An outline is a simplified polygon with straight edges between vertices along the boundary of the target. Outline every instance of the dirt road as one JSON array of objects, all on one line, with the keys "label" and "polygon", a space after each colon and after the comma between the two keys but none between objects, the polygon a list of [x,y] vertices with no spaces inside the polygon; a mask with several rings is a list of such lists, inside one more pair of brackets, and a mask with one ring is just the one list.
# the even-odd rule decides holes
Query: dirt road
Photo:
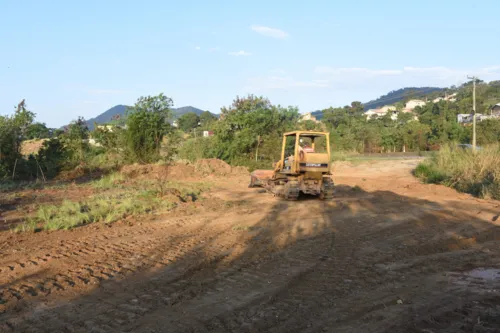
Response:
[{"label": "dirt road", "polygon": [[6,231],[0,232],[0,332],[428,332],[500,332],[500,202],[480,200],[441,186],[421,184],[410,174],[417,162],[409,160],[336,165],[335,170],[336,198],[328,203],[307,197],[295,202],[280,201],[256,189],[248,189],[248,176],[236,176],[229,180],[217,179],[215,186],[196,207],[182,214],[159,216],[154,220],[130,223],[117,223],[111,226],[92,225],[69,231],[16,234]]}]

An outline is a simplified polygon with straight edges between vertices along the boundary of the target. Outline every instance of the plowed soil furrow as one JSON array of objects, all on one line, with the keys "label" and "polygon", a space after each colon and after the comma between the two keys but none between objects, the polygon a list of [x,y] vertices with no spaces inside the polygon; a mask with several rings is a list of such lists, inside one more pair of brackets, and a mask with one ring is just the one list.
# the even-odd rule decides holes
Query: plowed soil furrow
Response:
[{"label": "plowed soil furrow", "polygon": [[[278,200],[266,193],[246,188],[249,179],[214,179],[217,185],[207,197],[217,201],[215,208],[202,208],[193,213],[136,224],[78,228],[71,232],[44,233],[9,241],[13,246],[0,256],[0,332],[350,332],[441,332],[497,332],[500,321],[500,228],[498,218],[500,206],[497,202],[475,199],[446,188],[420,184],[410,175],[415,162],[387,161],[353,167],[340,164],[336,171],[336,192],[333,200],[323,201],[307,197],[291,202]],[[486,269],[489,275],[470,275],[472,269]]]},{"label": "plowed soil furrow", "polygon": [[[165,226],[157,226],[150,229],[150,234],[140,237],[134,232],[129,233],[125,241],[122,236],[115,239],[108,237],[100,252],[91,256],[78,254],[85,252],[89,244],[86,240],[60,243],[66,249],[73,249],[73,251],[56,250],[53,248],[43,249],[50,253],[45,255],[52,260],[44,267],[37,265],[29,266],[22,263],[31,261],[28,260],[15,264],[8,264],[7,267],[13,267],[8,274],[2,275],[2,280],[8,288],[0,293],[4,308],[8,309],[15,306],[26,297],[49,295],[55,292],[65,292],[74,287],[83,288],[87,286],[91,287],[104,281],[112,279],[124,279],[128,274],[151,268],[160,269],[175,261],[180,256],[194,255],[193,243],[197,240],[204,242],[210,238],[203,234],[207,229],[203,226],[198,226],[197,230],[199,234],[195,237],[178,237],[183,241],[178,241],[164,235],[158,235],[158,231],[162,230]],[[50,255],[54,250],[63,253],[71,252],[69,258]],[[57,266],[69,267],[64,273],[59,270],[55,276],[50,274]],[[35,287],[36,292],[21,287],[28,282]],[[140,252],[152,248],[156,248],[153,254],[144,254]],[[174,253],[170,252],[170,247],[174,247]],[[24,278],[13,279],[14,276],[20,276]],[[101,264],[106,262],[106,268]]]}]

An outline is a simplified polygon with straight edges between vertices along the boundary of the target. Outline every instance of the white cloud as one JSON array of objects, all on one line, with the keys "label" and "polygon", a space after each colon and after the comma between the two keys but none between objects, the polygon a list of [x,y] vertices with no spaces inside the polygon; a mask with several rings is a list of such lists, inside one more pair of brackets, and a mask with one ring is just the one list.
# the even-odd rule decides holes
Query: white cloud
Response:
[{"label": "white cloud", "polygon": [[265,95],[275,103],[290,105],[298,105],[303,112],[325,108],[329,106],[340,106],[348,104],[355,100],[365,102],[375,99],[391,91],[406,87],[422,87],[426,86],[441,87],[448,87],[452,85],[459,85],[468,81],[467,76],[475,75],[480,79],[485,81],[500,80],[500,65],[491,64],[480,68],[455,68],[440,66],[419,67],[413,66],[390,67],[381,69],[356,67],[349,68],[343,67],[330,67],[324,66],[313,68],[307,73],[300,75],[298,69],[294,71],[288,70],[288,74],[282,73],[277,69],[263,72],[247,79],[245,83],[240,90],[241,94],[253,93]]},{"label": "white cloud", "polygon": [[485,68],[471,69],[464,69],[450,68],[441,66],[427,67],[418,67],[406,66],[401,68],[389,69],[347,68],[339,68],[324,66],[315,67],[314,73],[329,81],[332,87],[357,88],[369,88],[373,86],[385,89],[391,89],[399,87],[416,86],[443,86],[458,85],[464,82],[468,81],[467,75],[476,75],[481,79],[486,81],[499,78],[500,74],[500,66],[493,66]]},{"label": "white cloud", "polygon": [[234,52],[230,52],[227,54],[234,56],[248,56],[252,54],[245,51],[241,50],[240,51]]},{"label": "white cloud", "polygon": [[250,28],[254,31],[262,35],[274,38],[283,39],[289,37],[288,33],[282,30],[276,28],[266,27],[267,26],[252,25]]},{"label": "white cloud", "polygon": [[468,81],[467,75],[475,75],[481,79],[487,81],[500,79],[500,66],[491,66],[486,68],[472,69],[456,69],[444,67],[412,67],[408,66],[400,68],[388,69],[375,69],[355,67],[349,68],[339,68],[323,66],[319,66],[306,78],[287,75],[280,69],[271,70],[272,75],[266,75],[249,78],[245,87],[247,91],[266,92],[273,90],[280,90],[287,91],[306,88],[316,90],[320,93],[326,89],[332,94],[342,92],[356,96],[360,99],[364,96],[376,96],[395,89],[414,86],[431,86],[444,87],[461,84]]},{"label": "white cloud", "polygon": [[196,46],[195,49],[196,50],[201,50],[201,47],[200,46]]}]

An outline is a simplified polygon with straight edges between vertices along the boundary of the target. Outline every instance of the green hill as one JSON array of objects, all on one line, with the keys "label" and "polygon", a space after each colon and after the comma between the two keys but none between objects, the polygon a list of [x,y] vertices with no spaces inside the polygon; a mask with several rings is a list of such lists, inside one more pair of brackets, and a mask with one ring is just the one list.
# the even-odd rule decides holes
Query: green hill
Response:
[{"label": "green hill", "polygon": [[[87,120],[86,123],[90,130],[94,130],[94,123],[100,124],[109,123],[119,123],[124,121],[127,105],[116,105],[108,110],[93,118]],[[186,106],[184,107],[176,108],[172,108],[174,120],[187,113],[193,112],[199,115],[205,111],[191,106]],[[216,114],[213,115],[217,116]]]},{"label": "green hill", "polygon": [[411,99],[417,99],[422,98],[427,95],[432,93],[444,91],[447,88],[429,87],[408,87],[393,91],[392,91],[387,94],[380,97],[374,100],[367,102],[363,104],[365,110],[373,109],[387,105],[393,104],[401,101],[404,102]]}]

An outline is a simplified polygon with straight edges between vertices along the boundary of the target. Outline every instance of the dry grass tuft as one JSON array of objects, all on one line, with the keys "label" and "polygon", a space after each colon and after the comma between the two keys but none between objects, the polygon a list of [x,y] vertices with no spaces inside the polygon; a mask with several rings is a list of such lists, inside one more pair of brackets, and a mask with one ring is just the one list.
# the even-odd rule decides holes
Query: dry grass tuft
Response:
[{"label": "dry grass tuft", "polygon": [[459,191],[469,193],[479,197],[487,198],[500,199],[500,144],[494,144],[483,148],[475,152],[456,147],[451,145],[445,146],[438,152],[428,159],[418,165],[415,171],[415,175],[420,178],[429,183],[442,184],[456,189]]}]

